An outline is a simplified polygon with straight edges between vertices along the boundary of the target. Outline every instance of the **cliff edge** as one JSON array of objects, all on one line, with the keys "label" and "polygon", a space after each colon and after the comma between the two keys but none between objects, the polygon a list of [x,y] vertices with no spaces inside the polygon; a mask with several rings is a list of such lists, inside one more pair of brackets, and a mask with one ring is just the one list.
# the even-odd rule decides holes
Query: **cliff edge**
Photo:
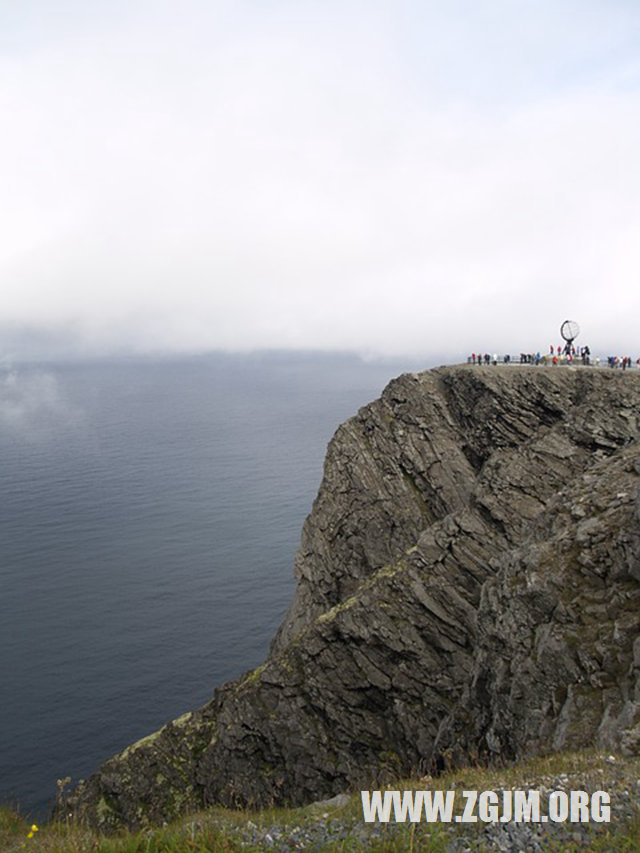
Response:
[{"label": "cliff edge", "polygon": [[137,827],[211,804],[240,805],[298,804],[332,796],[347,789],[375,787],[389,779],[479,757],[508,759],[591,744],[640,755],[640,374],[601,369],[460,366],[401,376],[338,429],[328,448],[322,484],[304,528],[295,566],[297,592],[264,666],[216,690],[212,700],[113,757],[75,791],[68,806],[98,828]]}]

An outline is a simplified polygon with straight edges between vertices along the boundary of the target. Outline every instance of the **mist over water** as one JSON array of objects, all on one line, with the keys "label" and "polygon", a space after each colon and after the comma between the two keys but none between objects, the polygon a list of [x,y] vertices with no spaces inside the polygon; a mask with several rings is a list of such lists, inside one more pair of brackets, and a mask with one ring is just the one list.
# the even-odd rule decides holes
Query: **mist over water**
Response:
[{"label": "mist over water", "polygon": [[216,356],[164,361],[130,360],[5,368],[0,374],[0,457],[3,483],[0,522],[0,733],[0,799],[16,801],[23,810],[41,818],[54,795],[56,778],[85,778],[106,758],[175,717],[208,701],[215,687],[260,663],[293,595],[293,560],[302,525],[319,485],[327,442],[340,422],[378,395],[390,377],[419,365],[361,361],[353,356],[291,355]]}]

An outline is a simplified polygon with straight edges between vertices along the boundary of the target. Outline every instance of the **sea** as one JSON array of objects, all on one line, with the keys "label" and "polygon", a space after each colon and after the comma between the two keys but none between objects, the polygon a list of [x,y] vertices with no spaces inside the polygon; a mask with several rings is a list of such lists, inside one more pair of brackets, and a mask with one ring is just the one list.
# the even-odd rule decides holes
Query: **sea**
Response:
[{"label": "sea", "polygon": [[394,375],[430,366],[422,362],[367,360],[346,353],[273,352],[153,358],[125,358],[33,364],[0,363],[0,803],[13,805],[34,819],[45,820],[54,800],[57,780],[86,778],[108,757],[174,718],[209,701],[215,687],[260,664],[294,593],[293,562],[303,523],[320,484],[326,445],[339,424],[377,396]]}]

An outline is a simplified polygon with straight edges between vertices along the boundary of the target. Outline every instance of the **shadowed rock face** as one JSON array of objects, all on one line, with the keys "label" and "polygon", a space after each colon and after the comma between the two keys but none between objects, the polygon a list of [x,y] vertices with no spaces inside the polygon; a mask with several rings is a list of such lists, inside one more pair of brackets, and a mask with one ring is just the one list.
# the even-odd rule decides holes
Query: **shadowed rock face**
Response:
[{"label": "shadowed rock face", "polygon": [[70,806],[101,829],[163,820],[210,803],[265,805],[325,798],[351,787],[376,785],[401,773],[420,772],[442,763],[479,755],[507,757],[595,743],[640,753],[640,505],[638,501],[640,376],[603,370],[530,367],[491,368],[467,366],[402,376],[338,430],[328,448],[323,483],[304,528],[295,566],[298,589],[264,666],[216,690],[212,701],[110,759],[74,793]]}]

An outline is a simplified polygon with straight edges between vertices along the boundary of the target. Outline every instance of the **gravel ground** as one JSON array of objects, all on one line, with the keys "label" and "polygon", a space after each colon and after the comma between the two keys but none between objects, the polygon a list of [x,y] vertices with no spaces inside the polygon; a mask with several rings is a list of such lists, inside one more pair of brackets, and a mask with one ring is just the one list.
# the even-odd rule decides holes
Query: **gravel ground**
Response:
[{"label": "gravel ground", "polygon": [[[640,760],[625,761],[613,756],[598,756],[588,768],[546,775],[524,775],[514,784],[513,776],[501,778],[500,770],[490,776],[490,789],[498,791],[513,788],[524,790],[539,789],[542,814],[549,792],[583,790],[591,793],[600,789],[611,795],[611,823],[514,823],[438,824],[434,830],[441,840],[439,849],[457,853],[478,853],[482,851],[501,853],[536,853],[555,849],[558,844],[580,853],[591,850],[600,836],[598,850],[619,851],[619,841],[605,842],[603,836],[612,829],[619,829],[630,820],[637,820],[636,832],[640,833]],[[323,851],[333,843],[347,851],[391,848],[400,849],[428,850],[429,825],[365,823],[359,811],[354,811],[353,800],[345,795],[305,808],[300,824],[258,820],[241,824],[233,834],[242,847],[285,853],[296,850]],[[468,787],[468,781],[454,779],[445,784],[460,791]],[[423,785],[439,790],[438,779]],[[640,834],[637,838],[637,847],[627,846],[625,850],[640,850]]]}]

